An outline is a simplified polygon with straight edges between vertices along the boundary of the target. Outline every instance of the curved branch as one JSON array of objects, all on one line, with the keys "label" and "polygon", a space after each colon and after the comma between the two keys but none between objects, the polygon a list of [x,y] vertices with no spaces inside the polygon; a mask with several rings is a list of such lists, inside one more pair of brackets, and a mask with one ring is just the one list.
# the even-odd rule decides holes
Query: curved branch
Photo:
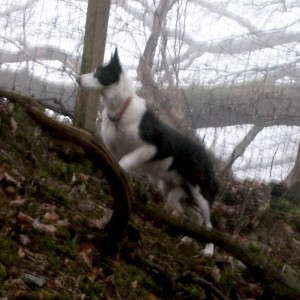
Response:
[{"label": "curved branch", "polygon": [[113,213],[111,218],[104,231],[109,234],[109,237],[110,246],[114,247],[121,239],[129,219],[131,196],[131,191],[126,177],[124,173],[105,148],[99,139],[85,131],[77,128],[60,123],[46,116],[43,111],[43,108],[30,98],[11,91],[4,90],[0,90],[0,97],[4,97],[15,103],[20,104],[25,107],[28,114],[45,130],[57,139],[61,139],[81,146],[89,159],[94,165],[100,168],[110,188],[110,191],[113,198]]},{"label": "curved branch", "polygon": [[234,149],[232,153],[226,163],[225,169],[228,170],[230,169],[237,158],[243,155],[246,149],[254,139],[257,135],[265,126],[262,124],[255,124],[246,135],[243,139]]},{"label": "curved branch", "polygon": [[[71,54],[67,52],[62,49],[50,46],[39,46],[21,45],[16,41],[14,41],[6,37],[0,36],[0,38],[4,40],[9,42],[18,48],[18,51],[14,52],[12,51],[2,50],[1,61],[3,63],[14,63],[28,61],[28,60],[36,62],[42,65],[46,65],[41,61],[46,60],[56,60],[61,62],[63,66],[65,72],[71,74],[78,73],[81,62],[80,58]],[[52,68],[57,70],[62,71],[62,69]],[[69,72],[65,71],[70,68]]]},{"label": "curved branch", "polygon": [[194,0],[190,0],[190,2],[194,2],[197,5],[207,9],[208,10],[213,13],[219,14],[222,17],[226,17],[234,21],[240,25],[246,28],[251,32],[253,32],[257,31],[257,27],[252,23],[248,20],[247,20],[242,16],[228,10],[224,7],[224,3],[222,6],[220,3],[215,4],[215,3],[212,4],[211,2],[202,0],[200,1]]},{"label": "curved branch", "polygon": [[[200,42],[196,40],[190,36],[183,36],[184,40],[189,47],[186,52],[181,55],[180,61],[188,61],[190,64],[184,65],[184,69],[188,67],[192,64],[190,57],[191,55],[195,55],[195,57],[201,57],[204,53],[219,54],[237,54],[245,52],[252,52],[256,50],[260,50],[277,46],[293,42],[299,42],[299,31],[295,31],[288,33],[282,31],[279,29],[275,31],[265,31],[253,33],[237,37],[223,39],[219,41],[210,41]],[[172,32],[169,31],[167,36],[171,36]]]}]

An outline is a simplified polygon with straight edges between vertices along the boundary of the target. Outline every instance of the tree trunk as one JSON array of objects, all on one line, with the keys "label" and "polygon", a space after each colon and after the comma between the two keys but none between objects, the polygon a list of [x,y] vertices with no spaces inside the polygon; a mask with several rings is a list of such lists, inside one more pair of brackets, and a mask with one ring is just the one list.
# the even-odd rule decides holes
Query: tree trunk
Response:
[{"label": "tree trunk", "polygon": [[[84,42],[84,46],[81,69],[81,74],[92,72],[95,68],[98,65],[103,62],[105,48],[110,6],[111,0],[105,0],[99,1],[95,0],[88,0],[88,6],[85,35]],[[80,90],[76,105],[74,120],[74,124],[79,127],[86,129],[93,133],[96,133],[96,122],[99,103],[99,93],[90,93],[84,90]]]},{"label": "tree trunk", "polygon": [[286,184],[288,189],[289,188],[294,184],[294,183],[298,181],[300,182],[300,144],[299,142],[298,150],[294,166],[290,172],[289,174],[284,181]]}]

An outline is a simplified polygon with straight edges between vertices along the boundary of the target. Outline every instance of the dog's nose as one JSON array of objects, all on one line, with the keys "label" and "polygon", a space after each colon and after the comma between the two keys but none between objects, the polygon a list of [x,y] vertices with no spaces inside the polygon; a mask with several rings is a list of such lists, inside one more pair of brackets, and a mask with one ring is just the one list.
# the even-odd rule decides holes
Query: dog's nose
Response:
[{"label": "dog's nose", "polygon": [[81,85],[81,77],[79,76],[80,77],[76,77],[76,82],[77,80],[78,85]]}]

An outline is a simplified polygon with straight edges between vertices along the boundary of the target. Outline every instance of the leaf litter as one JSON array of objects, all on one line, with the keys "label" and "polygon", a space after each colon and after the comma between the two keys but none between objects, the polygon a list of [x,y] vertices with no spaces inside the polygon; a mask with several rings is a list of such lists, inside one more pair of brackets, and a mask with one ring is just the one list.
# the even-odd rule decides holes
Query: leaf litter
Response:
[{"label": "leaf litter", "polygon": [[[179,240],[152,226],[151,220],[138,214],[131,215],[131,222],[138,231],[138,240],[128,241],[122,251],[114,257],[104,257],[99,251],[97,245],[97,231],[105,226],[111,215],[111,199],[107,185],[102,179],[101,170],[96,170],[85,158],[72,157],[70,149],[58,148],[53,140],[43,133],[21,108],[0,101],[0,295],[1,299],[186,299],[218,299],[208,293],[195,278],[209,280],[226,296],[235,294],[242,299],[259,299],[263,292],[262,284],[254,281],[244,265],[219,248],[216,257],[207,259],[200,254],[202,245],[196,243],[191,246],[178,246]],[[252,245],[253,249],[263,249],[272,256],[281,270],[299,278],[300,260],[300,236],[299,229],[285,213],[286,208],[270,213],[270,198],[268,188],[260,184],[249,182],[238,183],[230,181],[226,187],[225,201],[215,207],[214,216],[216,227],[229,233],[242,243]],[[165,274],[171,274],[172,280],[185,272],[193,275],[194,280],[169,284]],[[164,209],[164,204],[156,201],[157,195],[150,190],[140,192],[141,198],[146,195],[160,209]],[[70,157],[68,163],[64,160],[66,156]],[[292,213],[298,214],[297,206]],[[293,210],[288,205],[289,213]]]}]

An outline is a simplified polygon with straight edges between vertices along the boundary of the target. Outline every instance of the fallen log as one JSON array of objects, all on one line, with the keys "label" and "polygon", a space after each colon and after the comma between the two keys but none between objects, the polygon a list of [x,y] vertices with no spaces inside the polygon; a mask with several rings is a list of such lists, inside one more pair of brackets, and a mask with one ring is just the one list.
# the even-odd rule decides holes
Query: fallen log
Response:
[{"label": "fallen log", "polygon": [[215,229],[211,229],[209,230],[203,227],[197,227],[190,223],[184,220],[180,222],[178,218],[174,218],[167,212],[156,208],[146,204],[142,201],[134,201],[133,212],[146,215],[152,220],[153,224],[165,231],[174,236],[180,235],[192,237],[194,239],[204,243],[212,243],[229,253],[242,262],[252,274],[255,279],[265,285],[267,293],[276,299],[293,300],[300,300],[300,283],[297,279],[288,277],[280,272],[280,270],[275,267],[271,259],[266,260],[266,256],[261,251],[261,256],[257,251],[253,252],[249,247],[241,245],[235,241],[227,234]]}]

